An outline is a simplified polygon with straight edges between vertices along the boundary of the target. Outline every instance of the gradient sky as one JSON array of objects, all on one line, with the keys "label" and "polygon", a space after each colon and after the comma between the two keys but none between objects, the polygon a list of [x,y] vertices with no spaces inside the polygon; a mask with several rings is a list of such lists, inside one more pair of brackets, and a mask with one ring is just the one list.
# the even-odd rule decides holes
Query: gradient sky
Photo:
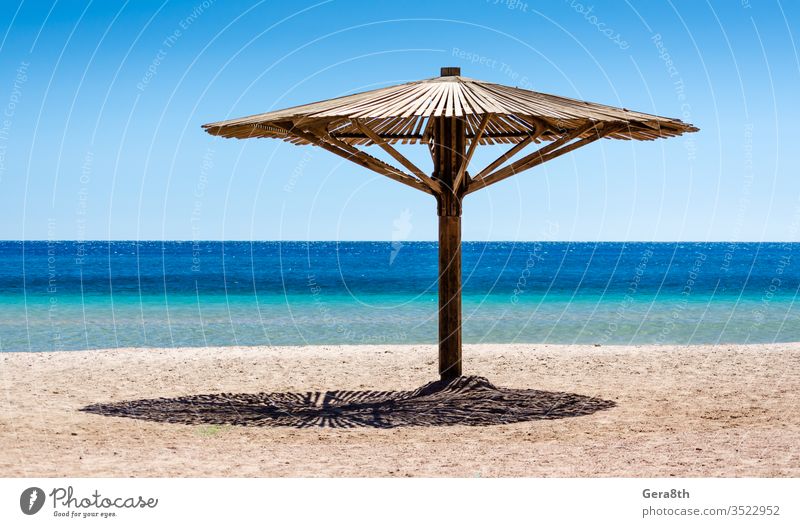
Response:
[{"label": "gradient sky", "polygon": [[[799,240],[800,236],[800,149],[798,142],[800,67],[794,35],[799,37],[800,2],[741,1],[603,2],[508,0],[368,2],[174,1],[17,2],[5,0],[0,5],[0,107],[0,239],[251,239],[430,240],[436,237],[435,200],[315,148],[262,139],[242,141],[210,137],[199,128],[206,123],[437,75],[441,66],[460,66],[465,76],[680,118],[701,127],[701,133],[658,142],[600,141],[465,199],[464,240]],[[426,168],[431,164],[423,146],[406,147],[410,157]],[[472,160],[478,169],[500,153],[488,147]]]}]

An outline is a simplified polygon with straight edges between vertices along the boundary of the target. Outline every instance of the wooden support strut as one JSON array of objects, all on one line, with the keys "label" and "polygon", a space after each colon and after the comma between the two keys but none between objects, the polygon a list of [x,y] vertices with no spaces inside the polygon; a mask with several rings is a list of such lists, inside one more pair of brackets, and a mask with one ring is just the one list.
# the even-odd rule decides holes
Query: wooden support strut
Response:
[{"label": "wooden support strut", "polygon": [[343,158],[380,174],[424,192],[435,195],[435,191],[410,175],[348,144],[330,136],[322,136],[296,127],[288,126],[285,128],[288,134],[292,134]]},{"label": "wooden support strut", "polygon": [[[599,139],[622,128],[622,125],[606,125],[591,123],[579,128],[515,162],[480,178],[474,178],[471,187],[468,192],[472,192],[498,182],[560,156]],[[594,134],[569,144],[573,140],[594,127]]]},{"label": "wooden support strut", "polygon": [[441,190],[438,182],[432,179],[408,159],[389,144],[386,140],[382,138],[364,122],[360,119],[354,119],[353,121],[356,127],[360,130],[371,140],[397,161],[414,174],[419,180],[433,190],[437,192]]},{"label": "wooden support strut", "polygon": [[[479,180],[488,174],[511,158],[533,141],[537,140],[546,129],[546,127],[542,124],[537,122],[535,128],[526,138],[515,145],[506,152],[500,156],[474,176],[473,180]],[[468,190],[468,193],[476,189],[474,187],[472,190]]]},{"label": "wooden support strut", "polygon": [[483,134],[490,121],[492,114],[488,113],[483,116],[483,117],[475,134],[471,141],[470,145],[465,156],[460,164],[458,172],[455,178],[454,187],[459,187],[463,178],[465,177],[468,166],[479,144]]}]

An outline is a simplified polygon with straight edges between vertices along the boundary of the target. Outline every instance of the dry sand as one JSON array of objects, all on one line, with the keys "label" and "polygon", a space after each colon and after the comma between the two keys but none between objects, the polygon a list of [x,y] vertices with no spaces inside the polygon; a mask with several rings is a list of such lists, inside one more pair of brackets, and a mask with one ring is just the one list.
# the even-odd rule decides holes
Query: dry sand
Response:
[{"label": "dry sand", "polygon": [[[449,395],[361,393],[370,390],[413,390],[436,378],[434,346],[358,346],[132,350],[0,354],[0,476],[464,476],[800,476],[800,343],[750,346],[640,347],[509,345],[466,345],[464,371],[485,376],[495,385],[526,390],[502,392],[473,379]],[[340,410],[326,408],[333,397],[348,400]],[[314,391],[338,390],[325,403]],[[157,398],[164,400],[132,403],[126,401]],[[198,394],[229,394],[201,399]],[[287,394],[266,397],[262,392]]]}]

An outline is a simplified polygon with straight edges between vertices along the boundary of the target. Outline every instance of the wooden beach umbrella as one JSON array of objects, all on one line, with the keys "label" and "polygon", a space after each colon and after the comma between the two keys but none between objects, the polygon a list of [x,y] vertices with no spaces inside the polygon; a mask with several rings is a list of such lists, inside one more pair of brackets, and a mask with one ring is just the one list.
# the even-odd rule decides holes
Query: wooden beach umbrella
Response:
[{"label": "wooden beach umbrella", "polygon": [[[462,200],[466,195],[494,184],[602,138],[648,140],[681,135],[698,129],[679,120],[461,77],[459,68],[445,67],[439,77],[417,81],[262,114],[202,125],[209,134],[242,139],[258,137],[281,139],[297,145],[315,145],[375,172],[435,197],[439,219],[439,372],[443,382],[461,376],[461,224]],[[392,145],[421,143],[427,146],[433,159],[433,171],[429,175],[419,168]],[[478,145],[509,144],[508,150],[495,160],[474,173],[467,170]],[[400,166],[394,166],[368,154],[363,147],[378,145]],[[523,155],[523,150],[530,145],[541,145],[533,151]]]}]

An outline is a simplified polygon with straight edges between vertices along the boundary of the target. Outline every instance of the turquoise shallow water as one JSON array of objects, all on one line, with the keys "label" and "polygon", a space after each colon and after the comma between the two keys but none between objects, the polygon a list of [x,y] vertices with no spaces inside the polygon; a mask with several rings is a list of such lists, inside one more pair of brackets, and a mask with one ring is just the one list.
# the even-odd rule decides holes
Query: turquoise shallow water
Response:
[{"label": "turquoise shallow water", "polygon": [[[344,243],[154,242],[3,242],[0,246],[0,348],[4,351],[70,350],[128,346],[158,347],[220,345],[259,345],[436,342],[436,245],[431,243],[351,242]],[[667,244],[469,243],[464,246],[464,342],[524,342],[626,344],[800,341],[800,311],[795,300],[800,284],[800,247],[796,244]]]}]

